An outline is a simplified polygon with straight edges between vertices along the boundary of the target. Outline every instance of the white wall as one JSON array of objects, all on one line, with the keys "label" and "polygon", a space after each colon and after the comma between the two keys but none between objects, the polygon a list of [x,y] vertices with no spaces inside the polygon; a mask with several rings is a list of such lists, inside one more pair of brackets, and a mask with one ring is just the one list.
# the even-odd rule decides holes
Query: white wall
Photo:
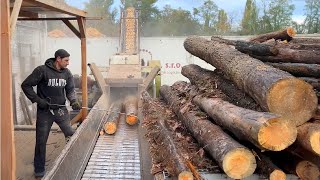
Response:
[{"label": "white wall", "polygon": [[[140,38],[140,49],[145,49],[151,52],[154,60],[160,60],[162,67],[161,71],[162,73],[162,84],[170,85],[179,80],[186,80],[188,79],[181,75],[181,67],[185,65],[194,63],[199,65],[205,68],[213,70],[215,68],[209,64],[198,58],[193,56],[184,49],[183,43],[186,37],[150,37],[146,38]],[[87,39],[87,59],[88,63],[95,63],[99,66],[107,66],[108,61],[109,57],[117,52],[118,44],[118,38],[99,38],[95,39]],[[74,74],[81,74],[80,44],[80,40],[77,38],[48,38],[47,43],[47,53],[48,57],[53,56],[54,52],[59,48],[63,48],[70,52],[71,56],[71,63],[69,67]],[[145,52],[141,52],[141,58],[144,58],[146,60],[150,60],[150,55]],[[89,68],[87,72],[90,72]]]}]

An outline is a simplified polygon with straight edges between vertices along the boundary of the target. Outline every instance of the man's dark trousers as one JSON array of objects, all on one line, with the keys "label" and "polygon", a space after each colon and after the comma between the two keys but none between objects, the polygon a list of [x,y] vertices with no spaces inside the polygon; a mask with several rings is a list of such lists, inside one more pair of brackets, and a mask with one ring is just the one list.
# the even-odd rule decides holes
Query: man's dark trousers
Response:
[{"label": "man's dark trousers", "polygon": [[41,173],[45,171],[46,145],[50,131],[53,122],[56,122],[66,137],[72,136],[74,132],[74,131],[71,126],[70,123],[69,115],[67,110],[65,107],[61,108],[60,108],[53,110],[54,116],[49,110],[37,109],[36,131],[36,143],[35,147],[34,164],[34,172],[37,173]]}]

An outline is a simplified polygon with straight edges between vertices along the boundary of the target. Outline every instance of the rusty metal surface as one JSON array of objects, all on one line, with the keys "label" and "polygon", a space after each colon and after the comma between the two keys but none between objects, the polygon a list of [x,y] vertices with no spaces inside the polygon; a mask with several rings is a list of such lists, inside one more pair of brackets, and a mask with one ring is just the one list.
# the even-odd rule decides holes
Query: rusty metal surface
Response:
[{"label": "rusty metal surface", "polygon": [[[69,142],[62,151],[58,158],[54,161],[52,169],[48,171],[43,179],[46,180],[61,180],[59,179],[68,180],[76,180],[81,178],[84,170],[86,166],[97,140],[101,126],[105,117],[107,112],[91,110],[87,117],[71,138]],[[107,104],[108,102],[105,94],[103,94],[97,103],[94,107],[102,109],[103,108],[107,109]]]},{"label": "rusty metal surface", "polygon": [[138,137],[138,126],[130,126],[125,123],[125,116],[122,115],[119,124],[117,131],[114,135],[103,135],[99,136],[99,137],[89,161],[82,177],[82,179],[141,179],[140,166],[139,140]]}]

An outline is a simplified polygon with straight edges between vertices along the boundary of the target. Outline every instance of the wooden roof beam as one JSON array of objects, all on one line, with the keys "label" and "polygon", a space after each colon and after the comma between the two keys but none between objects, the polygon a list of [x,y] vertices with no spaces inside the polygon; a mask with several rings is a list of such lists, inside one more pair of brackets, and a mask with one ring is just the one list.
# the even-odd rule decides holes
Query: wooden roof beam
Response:
[{"label": "wooden roof beam", "polygon": [[23,1],[29,2],[33,4],[38,5],[42,7],[46,8],[52,11],[55,11],[59,12],[73,16],[75,16],[86,17],[87,13],[86,12],[73,7],[66,5],[68,4],[62,3],[58,3],[54,0],[25,0]]},{"label": "wooden roof beam", "polygon": [[10,19],[10,27],[11,35],[12,37],[15,30],[17,19],[19,15],[20,10],[22,3],[23,0],[15,0],[13,7],[12,14],[11,12]]},{"label": "wooden roof beam", "polygon": [[69,20],[63,19],[62,21],[66,24],[75,35],[80,39],[81,39],[81,36],[79,31],[73,26]]}]

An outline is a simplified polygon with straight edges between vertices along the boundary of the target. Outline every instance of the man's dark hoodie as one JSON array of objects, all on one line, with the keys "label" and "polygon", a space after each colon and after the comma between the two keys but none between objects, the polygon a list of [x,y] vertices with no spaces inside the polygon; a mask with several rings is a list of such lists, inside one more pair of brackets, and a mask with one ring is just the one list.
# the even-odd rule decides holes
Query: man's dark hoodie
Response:
[{"label": "man's dark hoodie", "polygon": [[[73,77],[69,69],[65,68],[60,70],[56,69],[54,65],[55,58],[51,58],[45,61],[45,65],[38,66],[24,81],[21,86],[24,93],[33,103],[36,102],[38,103],[41,99],[46,99],[49,103],[54,104],[65,105],[66,96],[71,103],[76,101],[74,86]],[[37,93],[33,90],[33,86],[37,86]]]}]

